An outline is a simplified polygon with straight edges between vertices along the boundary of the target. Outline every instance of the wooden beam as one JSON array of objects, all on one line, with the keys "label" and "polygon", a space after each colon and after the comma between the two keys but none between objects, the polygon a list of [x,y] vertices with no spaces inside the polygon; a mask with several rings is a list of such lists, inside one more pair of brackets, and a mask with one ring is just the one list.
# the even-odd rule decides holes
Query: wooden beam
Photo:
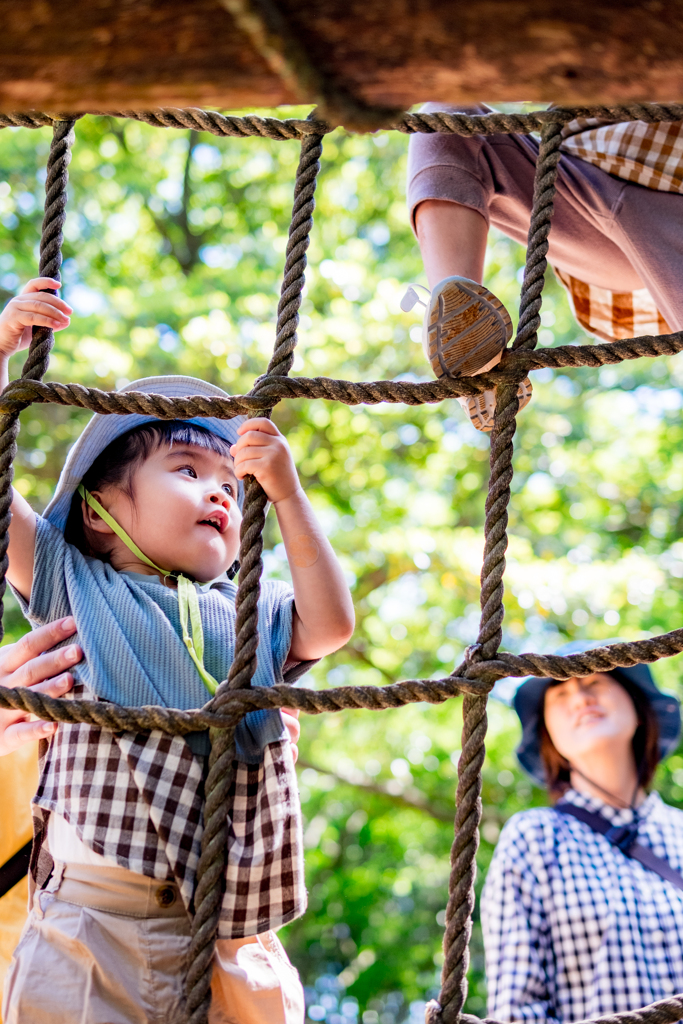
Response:
[{"label": "wooden beam", "polygon": [[[365,103],[406,108],[423,101],[552,101],[564,103],[676,100],[683,96],[683,0],[410,0],[277,0],[277,6],[315,64]],[[164,106],[199,106],[223,109],[255,108],[310,101],[311,96],[284,85],[235,24],[221,0],[33,0],[0,0],[0,109],[64,111],[142,109]]]}]

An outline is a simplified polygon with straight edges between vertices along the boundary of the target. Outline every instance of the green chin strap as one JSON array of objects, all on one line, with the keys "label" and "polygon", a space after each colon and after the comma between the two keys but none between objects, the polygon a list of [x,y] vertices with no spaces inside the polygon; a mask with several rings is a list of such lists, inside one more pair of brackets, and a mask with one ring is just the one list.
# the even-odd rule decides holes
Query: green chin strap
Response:
[{"label": "green chin strap", "polygon": [[[211,695],[215,694],[219,685],[217,681],[206,669],[203,662],[204,652],[204,637],[198,598],[194,583],[185,576],[159,567],[145,555],[125,531],[82,484],[78,486],[78,493],[115,533],[136,557],[166,578],[171,577],[176,580],[181,628],[183,641],[194,664],[201,678]],[[191,625],[192,636],[188,629],[188,621]]]}]

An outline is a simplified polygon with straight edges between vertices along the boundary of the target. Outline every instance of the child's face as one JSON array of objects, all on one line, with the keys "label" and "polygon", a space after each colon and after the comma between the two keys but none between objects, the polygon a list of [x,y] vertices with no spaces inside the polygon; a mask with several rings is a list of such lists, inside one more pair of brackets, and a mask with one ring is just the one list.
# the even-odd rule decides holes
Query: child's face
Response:
[{"label": "child's face", "polygon": [[[202,582],[216,578],[230,567],[238,555],[241,514],[237,504],[238,486],[231,459],[210,450],[190,445],[163,445],[133,471],[131,482],[134,502],[118,487],[103,488],[93,494],[149,559],[162,568],[185,573]],[[111,549],[111,562],[114,568],[148,572],[115,534],[111,534],[106,540]],[[89,524],[103,534],[109,530],[98,516],[96,521]]]}]

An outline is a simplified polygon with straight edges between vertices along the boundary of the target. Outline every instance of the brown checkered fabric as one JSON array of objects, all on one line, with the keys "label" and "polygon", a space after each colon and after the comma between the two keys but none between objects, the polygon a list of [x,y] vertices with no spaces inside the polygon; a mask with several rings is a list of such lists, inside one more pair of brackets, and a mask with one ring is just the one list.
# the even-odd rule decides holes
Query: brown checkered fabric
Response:
[{"label": "brown checkered fabric", "polygon": [[240,938],[276,928],[301,915],[306,910],[306,898],[300,804],[290,742],[282,741],[268,744],[261,765],[239,765],[233,786],[234,802],[228,849],[228,868],[219,929],[220,936]]},{"label": "brown checkered fabric", "polygon": [[649,124],[639,121],[607,124],[596,119],[578,118],[563,126],[561,150],[595,165],[619,178],[657,190],[671,192],[683,192],[683,122]]},{"label": "brown checkered fabric", "polygon": [[[33,884],[43,885],[50,872],[50,860],[45,838],[48,812],[59,812],[75,829],[85,845],[134,872],[158,879],[175,879],[188,909],[191,905],[203,827],[202,817],[204,758],[194,755],[183,737],[171,737],[159,732],[114,735],[89,725],[61,725],[41,758],[40,783],[34,800],[35,846],[32,867]],[[236,764],[233,817],[229,831],[226,886],[219,928],[220,938],[240,938],[277,928],[301,915],[306,907],[300,803],[290,745],[286,740],[268,744],[261,765]]]},{"label": "brown checkered fabric", "polygon": [[619,293],[582,282],[557,268],[553,268],[557,277],[566,289],[570,305],[579,324],[586,332],[606,341],[611,341],[645,335],[669,334],[671,329],[658,310],[648,290],[644,288],[631,292]]},{"label": "brown checkered fabric", "polygon": [[[562,151],[595,165],[610,174],[636,184],[660,191],[683,193],[683,123],[648,124],[638,121],[607,124],[596,119],[577,118],[563,127]],[[671,329],[657,308],[647,289],[619,293],[590,285],[554,268],[557,277],[566,288],[571,306],[580,325],[589,333],[607,341],[637,336],[670,333]]]}]

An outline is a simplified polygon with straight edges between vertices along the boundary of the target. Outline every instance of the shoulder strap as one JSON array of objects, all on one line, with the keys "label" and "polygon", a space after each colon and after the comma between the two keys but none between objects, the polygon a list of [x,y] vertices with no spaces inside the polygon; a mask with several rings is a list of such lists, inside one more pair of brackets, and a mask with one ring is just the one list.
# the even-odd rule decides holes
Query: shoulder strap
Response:
[{"label": "shoulder strap", "polygon": [[25,845],[0,867],[0,899],[8,892],[27,874],[31,857],[32,840],[29,840]]},{"label": "shoulder strap", "polygon": [[594,831],[605,836],[610,843],[618,848],[628,857],[635,860],[681,890],[683,890],[683,876],[670,865],[668,861],[655,855],[651,849],[636,842],[637,826],[615,826],[600,814],[574,805],[567,801],[559,801],[555,808],[557,812],[574,817],[587,825]]}]

